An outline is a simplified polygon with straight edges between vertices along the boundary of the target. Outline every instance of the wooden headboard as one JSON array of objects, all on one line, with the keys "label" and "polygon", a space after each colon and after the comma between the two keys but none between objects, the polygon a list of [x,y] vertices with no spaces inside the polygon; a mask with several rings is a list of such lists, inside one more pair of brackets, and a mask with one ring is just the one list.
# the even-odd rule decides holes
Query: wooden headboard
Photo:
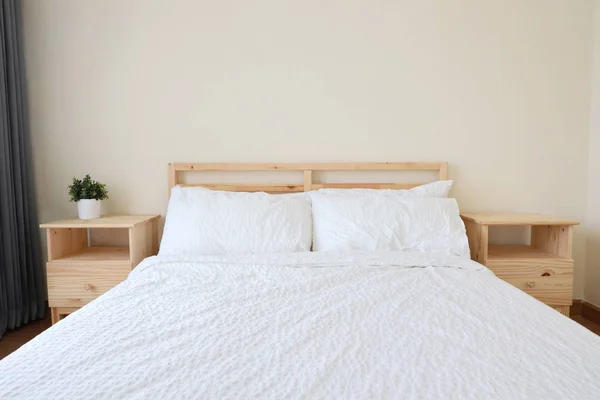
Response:
[{"label": "wooden headboard", "polygon": [[[316,183],[312,172],[337,171],[435,171],[439,180],[446,180],[448,176],[448,164],[444,162],[374,162],[352,163],[280,163],[276,164],[268,163],[169,163],[169,195],[172,188],[178,185],[185,187],[201,187],[225,191],[283,193],[305,192],[325,188],[361,188],[384,189],[409,189],[427,182],[405,183]],[[196,172],[200,173],[209,171],[215,172],[232,171],[297,171],[303,173],[303,184],[187,184],[183,183],[181,175],[185,173]]]}]

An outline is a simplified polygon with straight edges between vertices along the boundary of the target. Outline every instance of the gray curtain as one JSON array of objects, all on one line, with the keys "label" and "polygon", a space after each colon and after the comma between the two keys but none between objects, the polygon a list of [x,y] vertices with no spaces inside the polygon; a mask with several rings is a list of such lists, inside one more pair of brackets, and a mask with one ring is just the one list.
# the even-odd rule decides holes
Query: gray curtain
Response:
[{"label": "gray curtain", "polygon": [[8,329],[14,329],[32,320],[43,318],[45,311],[45,295],[33,183],[26,103],[24,66],[23,61],[23,43],[21,33],[20,1],[16,0],[0,0],[0,206],[0,336]]}]

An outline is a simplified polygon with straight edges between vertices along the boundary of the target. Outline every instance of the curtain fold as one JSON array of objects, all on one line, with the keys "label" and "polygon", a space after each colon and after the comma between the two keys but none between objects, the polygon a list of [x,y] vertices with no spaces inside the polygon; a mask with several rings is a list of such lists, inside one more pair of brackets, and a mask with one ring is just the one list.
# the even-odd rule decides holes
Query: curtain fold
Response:
[{"label": "curtain fold", "polygon": [[45,293],[33,181],[31,148],[28,127],[24,64],[23,58],[20,5],[18,0],[1,0],[0,7],[0,336],[8,329],[14,329],[30,321],[44,317],[45,311]]}]

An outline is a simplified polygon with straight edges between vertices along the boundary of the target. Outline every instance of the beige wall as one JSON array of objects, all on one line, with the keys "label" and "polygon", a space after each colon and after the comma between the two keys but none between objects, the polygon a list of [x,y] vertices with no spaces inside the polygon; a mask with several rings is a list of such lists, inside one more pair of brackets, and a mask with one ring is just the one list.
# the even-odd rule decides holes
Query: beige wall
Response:
[{"label": "beige wall", "polygon": [[585,300],[600,306],[600,0],[596,4],[595,16],[593,53],[594,57],[593,62],[592,94],[589,155],[589,188],[587,222],[586,256],[587,260],[585,275]]},{"label": "beige wall", "polygon": [[[584,219],[586,214],[590,74],[594,0],[398,1],[291,1],[103,0],[24,0],[25,38],[40,219],[47,220],[73,215],[76,207],[68,202],[66,187],[72,176],[88,173],[107,184],[111,193],[110,212],[164,212],[166,203],[166,164],[170,161],[275,161],[448,160],[456,183],[455,193],[463,209],[540,212]],[[584,229],[576,229],[576,297],[582,297],[585,260]]]}]

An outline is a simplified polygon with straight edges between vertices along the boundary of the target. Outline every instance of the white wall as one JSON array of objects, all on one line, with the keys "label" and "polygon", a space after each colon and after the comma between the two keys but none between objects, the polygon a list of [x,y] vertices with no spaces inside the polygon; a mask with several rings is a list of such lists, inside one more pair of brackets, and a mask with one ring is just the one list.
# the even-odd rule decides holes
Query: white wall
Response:
[{"label": "white wall", "polygon": [[[445,160],[451,163],[450,174],[456,181],[455,193],[463,209],[539,212],[584,219],[586,214],[590,74],[594,0],[398,1],[308,1],[82,0],[24,0],[25,39],[40,217],[43,221],[73,215],[76,207],[68,202],[66,187],[72,176],[88,173],[108,184],[111,193],[110,212],[164,212],[166,203],[166,164],[170,161],[374,161]],[[575,296],[582,297],[586,247],[582,227],[575,234],[576,279]]]},{"label": "white wall", "polygon": [[600,1],[597,1],[595,12],[593,55],[593,73],[591,89],[592,98],[590,118],[589,167],[589,174],[588,178],[589,184],[588,209],[586,221],[587,225],[586,257],[588,261],[586,265],[585,278],[585,300],[600,306]]}]

